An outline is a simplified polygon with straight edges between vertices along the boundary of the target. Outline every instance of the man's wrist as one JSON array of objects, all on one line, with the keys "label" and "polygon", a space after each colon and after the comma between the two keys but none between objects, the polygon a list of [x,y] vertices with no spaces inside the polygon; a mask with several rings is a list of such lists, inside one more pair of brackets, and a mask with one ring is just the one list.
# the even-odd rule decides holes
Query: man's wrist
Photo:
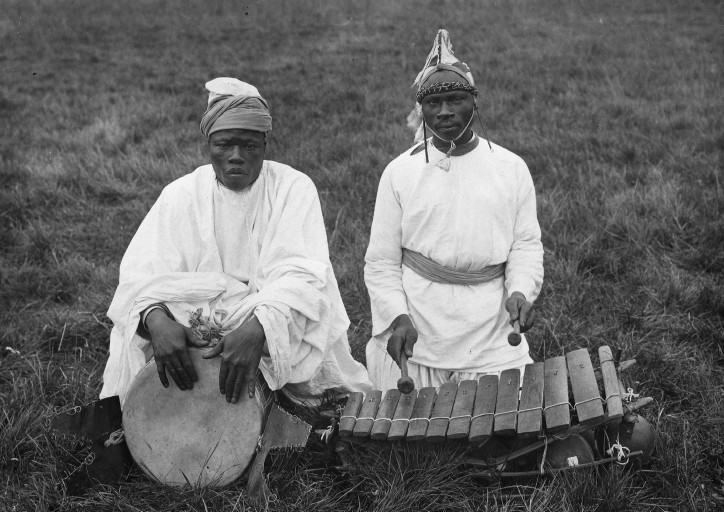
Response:
[{"label": "man's wrist", "polygon": [[412,326],[412,322],[408,314],[401,314],[393,320],[391,326],[391,330],[395,331],[394,330],[401,326]]},{"label": "man's wrist", "polygon": [[513,291],[509,296],[510,299],[516,298],[520,298],[524,301],[527,301],[526,297],[522,292],[518,291]]},{"label": "man's wrist", "polygon": [[162,308],[155,308],[149,312],[146,316],[145,327],[150,334],[153,331],[157,328],[169,322],[175,321],[169,316],[166,313]]}]

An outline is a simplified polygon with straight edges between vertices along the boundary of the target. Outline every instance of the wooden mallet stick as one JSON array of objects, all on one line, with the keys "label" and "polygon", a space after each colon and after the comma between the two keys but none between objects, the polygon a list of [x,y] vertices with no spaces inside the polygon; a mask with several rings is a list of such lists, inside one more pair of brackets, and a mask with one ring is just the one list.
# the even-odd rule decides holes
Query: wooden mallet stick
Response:
[{"label": "wooden mallet stick", "polygon": [[520,333],[520,327],[519,322],[517,319],[514,323],[514,331],[508,334],[508,341],[511,346],[518,346],[522,340]]},{"label": "wooden mallet stick", "polygon": [[401,393],[405,394],[409,394],[415,389],[414,382],[408,375],[407,360],[407,356],[403,350],[400,357],[401,378],[397,382],[397,388]]}]

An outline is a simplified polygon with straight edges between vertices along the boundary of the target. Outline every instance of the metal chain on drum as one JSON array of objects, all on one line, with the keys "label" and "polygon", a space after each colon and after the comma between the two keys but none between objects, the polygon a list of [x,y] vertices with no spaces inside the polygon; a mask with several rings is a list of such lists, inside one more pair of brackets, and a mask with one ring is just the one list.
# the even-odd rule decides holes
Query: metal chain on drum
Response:
[{"label": "metal chain on drum", "polygon": [[95,461],[96,455],[92,450],[92,445],[91,450],[85,457],[81,463],[72,470],[66,474],[63,480],[67,480],[73,475],[84,467],[89,466]]}]

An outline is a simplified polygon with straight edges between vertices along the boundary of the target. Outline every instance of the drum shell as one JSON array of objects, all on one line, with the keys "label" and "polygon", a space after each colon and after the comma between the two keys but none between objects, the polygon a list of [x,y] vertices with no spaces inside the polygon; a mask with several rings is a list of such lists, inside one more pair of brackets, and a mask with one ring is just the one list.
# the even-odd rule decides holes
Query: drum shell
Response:
[{"label": "drum shell", "polygon": [[591,447],[584,437],[578,434],[573,434],[568,437],[557,441],[549,445],[546,451],[545,460],[541,459],[540,463],[544,463],[546,468],[559,469],[595,462],[595,458]]},{"label": "drum shell", "polygon": [[174,486],[221,487],[232,482],[242,475],[254,456],[265,416],[265,401],[259,388],[252,399],[244,392],[236,404],[229,404],[219,390],[219,376],[220,358],[206,360],[201,357],[206,350],[189,348],[189,353],[198,377],[192,389],[182,391],[171,381],[168,389],[161,386],[155,362],[151,360],[135,378],[130,387],[123,408],[123,423],[125,438],[133,459],[147,476],[161,483]]}]

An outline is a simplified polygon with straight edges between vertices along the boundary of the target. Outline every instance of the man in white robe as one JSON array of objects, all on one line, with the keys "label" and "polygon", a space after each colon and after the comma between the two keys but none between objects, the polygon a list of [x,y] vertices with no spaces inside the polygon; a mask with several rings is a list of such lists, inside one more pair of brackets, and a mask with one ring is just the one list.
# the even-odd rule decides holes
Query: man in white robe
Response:
[{"label": "man in white robe", "polygon": [[471,129],[477,94],[469,68],[454,57],[447,32],[441,30],[418,78],[417,111],[422,114],[424,141],[389,163],[380,180],[365,267],[365,279],[371,300],[373,335],[366,348],[367,367],[375,388],[392,389],[400,375],[401,356],[409,357],[408,372],[418,388],[477,378],[483,374],[498,374],[506,368],[521,368],[532,361],[526,339],[514,347],[507,341],[514,322],[518,322],[522,333],[532,327],[535,316],[533,302],[539,294],[543,278],[543,251],[532,178],[524,161],[510,151],[480,139]]},{"label": "man in white robe", "polygon": [[219,341],[204,357],[221,357],[219,388],[229,402],[236,403],[243,391],[253,395],[258,368],[272,390],[282,389],[294,400],[318,399],[326,389],[339,392],[368,391],[371,387],[365,367],[352,358],[346,332],[349,324],[330,261],[320,203],[315,186],[305,175],[284,164],[264,159],[267,135],[272,128],[268,106],[255,87],[235,79],[220,77],[207,83],[209,102],[200,127],[208,141],[211,162],[168,185],[143,221],[125,253],[120,268],[120,282],[107,315],[115,323],[111,335],[109,358],[104,372],[101,398],[118,395],[122,405],[135,375],[154,357],[161,385],[169,386],[169,376],[180,389],[191,389],[197,377],[186,346]]}]

